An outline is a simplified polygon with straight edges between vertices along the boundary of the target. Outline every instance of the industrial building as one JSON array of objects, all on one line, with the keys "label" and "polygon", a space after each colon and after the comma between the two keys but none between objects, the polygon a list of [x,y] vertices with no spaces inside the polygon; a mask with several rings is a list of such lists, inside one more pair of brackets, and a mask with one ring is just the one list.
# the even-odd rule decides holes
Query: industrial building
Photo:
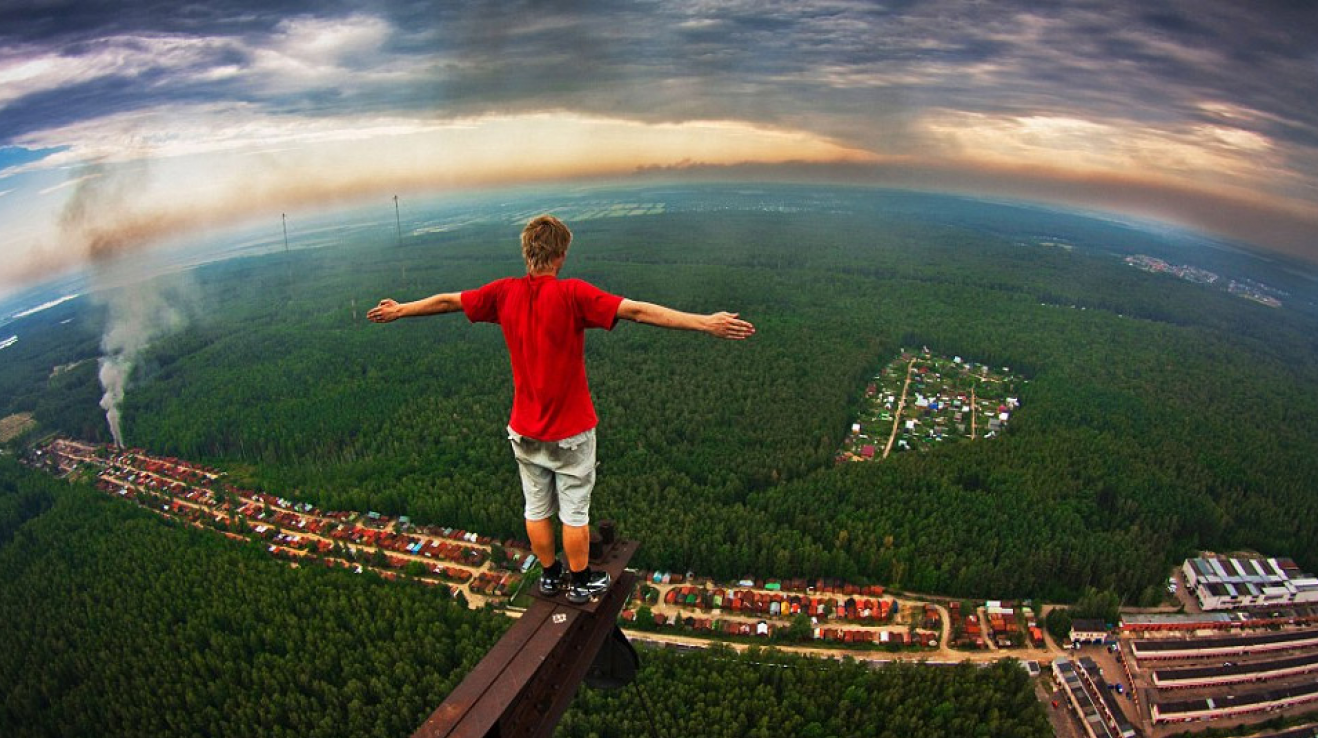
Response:
[{"label": "industrial building", "polygon": [[1057,681],[1066,693],[1070,706],[1077,712],[1088,738],[1134,738],[1137,734],[1116,702],[1101,675],[1099,668],[1091,658],[1081,658],[1079,665],[1067,658],[1057,658],[1051,664]]},{"label": "industrial building", "polygon": [[1314,683],[1249,693],[1233,693],[1215,697],[1180,701],[1156,703],[1151,707],[1151,717],[1155,724],[1236,717],[1252,713],[1267,712],[1303,704],[1318,700],[1318,683]]},{"label": "industrial building", "polygon": [[1159,689],[1172,689],[1198,687],[1212,687],[1270,680],[1306,674],[1318,671],[1318,654],[1303,655],[1263,662],[1242,663],[1226,662],[1218,666],[1169,668],[1153,669],[1152,674],[1152,684]]},{"label": "industrial building", "polygon": [[1183,563],[1183,572],[1189,591],[1195,594],[1203,610],[1217,610],[1247,607],[1262,607],[1306,603],[1318,603],[1318,577],[1301,571],[1293,561],[1283,558],[1249,558],[1204,557],[1188,559]]},{"label": "industrial building", "polygon": [[1239,631],[1278,627],[1318,625],[1318,605],[1294,605],[1286,607],[1269,608],[1264,611],[1242,611],[1199,613],[1178,613],[1126,614],[1122,616],[1119,628],[1123,634],[1167,632],[1191,632],[1207,630],[1228,631]]},{"label": "industrial building", "polygon": [[1318,645],[1318,630],[1298,630],[1229,637],[1201,637],[1197,638],[1136,640],[1131,643],[1131,654],[1141,660],[1231,657],[1256,655],[1272,651],[1312,648]]}]

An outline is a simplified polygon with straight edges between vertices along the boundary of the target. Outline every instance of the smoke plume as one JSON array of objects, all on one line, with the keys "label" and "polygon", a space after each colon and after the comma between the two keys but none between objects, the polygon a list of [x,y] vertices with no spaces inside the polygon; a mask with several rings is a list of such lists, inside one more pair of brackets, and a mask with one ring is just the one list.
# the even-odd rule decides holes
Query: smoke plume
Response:
[{"label": "smoke plume", "polygon": [[145,168],[107,168],[94,164],[87,167],[61,216],[61,233],[89,255],[95,298],[107,307],[98,376],[104,392],[100,401],[115,445],[125,446],[122,424],[122,403],[136,363],[152,342],[181,328],[186,321],[183,307],[189,291],[179,275],[153,278],[146,269],[144,257],[129,258],[143,246],[139,214],[134,213],[135,199],[148,182]]},{"label": "smoke plume", "polygon": [[168,298],[167,293],[182,294],[182,289],[169,289],[158,279],[149,282],[112,288],[103,293],[107,309],[106,327],[101,342],[102,355],[99,361],[99,378],[104,391],[99,405],[105,410],[107,422],[116,445],[125,446],[121,420],[121,406],[132,371],[142,353],[152,342],[181,328],[185,322],[184,312],[178,307],[178,303]]}]

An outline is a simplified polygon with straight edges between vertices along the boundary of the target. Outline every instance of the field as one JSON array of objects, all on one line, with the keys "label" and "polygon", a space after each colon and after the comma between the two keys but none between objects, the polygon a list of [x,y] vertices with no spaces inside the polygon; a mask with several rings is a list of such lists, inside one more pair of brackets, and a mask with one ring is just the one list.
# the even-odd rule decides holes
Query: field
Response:
[{"label": "field", "polygon": [[22,435],[28,431],[36,427],[36,422],[31,413],[18,413],[0,419],[0,443],[6,443]]}]

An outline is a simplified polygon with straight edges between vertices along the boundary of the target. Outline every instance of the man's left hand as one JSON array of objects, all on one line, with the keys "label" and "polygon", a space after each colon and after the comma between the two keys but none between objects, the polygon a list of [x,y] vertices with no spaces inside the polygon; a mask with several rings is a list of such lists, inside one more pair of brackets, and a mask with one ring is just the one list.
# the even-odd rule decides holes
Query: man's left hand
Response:
[{"label": "man's left hand", "polygon": [[736,340],[746,339],[755,333],[755,328],[750,322],[740,319],[738,313],[718,312],[707,316],[710,322],[709,333],[721,338]]}]

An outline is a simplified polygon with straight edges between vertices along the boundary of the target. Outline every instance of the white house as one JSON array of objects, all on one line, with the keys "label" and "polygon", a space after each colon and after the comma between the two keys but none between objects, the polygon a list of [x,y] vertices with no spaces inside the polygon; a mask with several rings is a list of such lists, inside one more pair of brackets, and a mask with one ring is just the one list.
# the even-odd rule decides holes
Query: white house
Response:
[{"label": "white house", "polygon": [[1070,633],[1070,639],[1072,643],[1100,643],[1108,636],[1108,630],[1105,623],[1101,620],[1077,619],[1072,622]]}]

